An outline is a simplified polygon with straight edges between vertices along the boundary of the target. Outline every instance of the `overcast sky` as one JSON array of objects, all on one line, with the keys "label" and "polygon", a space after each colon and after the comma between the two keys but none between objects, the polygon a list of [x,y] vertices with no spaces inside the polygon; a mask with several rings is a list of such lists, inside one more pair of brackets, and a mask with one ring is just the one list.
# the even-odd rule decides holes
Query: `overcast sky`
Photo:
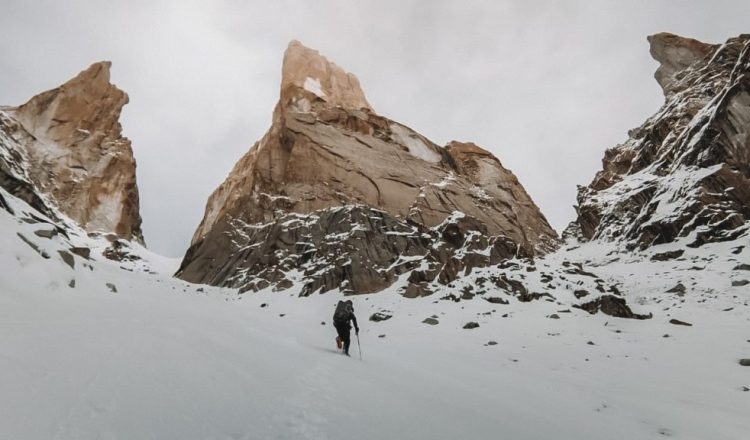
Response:
[{"label": "overcast sky", "polygon": [[750,30],[750,1],[602,1],[384,1],[189,1],[130,0],[121,2],[96,0],[62,1],[0,0],[0,103],[14,105],[58,85],[97,60],[112,60],[112,81],[131,96],[122,116],[123,133],[131,139],[137,162],[144,232],[148,247],[166,255],[181,256],[201,218],[208,195],[223,180],[237,159],[267,130],[278,95],[282,54],[290,39],[298,39],[357,76],[376,112],[410,126],[440,145],[452,140],[472,141],[492,151],[517,176],[558,232],[574,218],[576,185],[589,183],[598,168],[605,149],[625,140],[628,129],[639,125],[663,103],[663,96],[652,75],[658,64],[649,57],[646,35],[667,31],[716,43]]}]

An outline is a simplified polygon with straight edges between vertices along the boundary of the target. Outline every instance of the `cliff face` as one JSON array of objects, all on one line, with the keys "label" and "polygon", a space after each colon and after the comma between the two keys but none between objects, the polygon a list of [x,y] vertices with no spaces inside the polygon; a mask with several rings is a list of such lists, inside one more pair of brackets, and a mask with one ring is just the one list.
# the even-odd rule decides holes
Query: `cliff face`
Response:
[{"label": "cliff face", "polygon": [[[128,240],[143,241],[133,153],[128,139],[122,136],[119,118],[122,108],[128,101],[128,96],[110,83],[110,62],[100,62],[94,64],[61,86],[38,95],[19,107],[4,107],[1,116],[5,150],[9,159],[13,150],[15,167],[23,170],[27,184],[32,184],[38,194],[35,198],[42,198],[88,231],[113,233]],[[4,173],[10,187],[10,174]],[[8,158],[6,168],[10,167]]]},{"label": "cliff face", "polygon": [[576,220],[569,231],[579,234],[582,239],[622,240],[632,247],[646,248],[652,245],[671,242],[681,237],[687,237],[693,247],[707,242],[732,240],[747,231],[750,212],[750,35],[740,35],[721,45],[704,44],[695,40],[663,33],[650,36],[651,54],[661,64],[655,75],[665,94],[665,102],[661,109],[641,126],[631,131],[626,142],[606,151],[602,167],[589,186],[579,188]]},{"label": "cliff face", "polygon": [[[204,217],[196,232],[178,275],[185,280],[243,287],[251,277],[232,278],[247,259],[236,254],[240,248],[261,243],[263,239],[254,235],[251,243],[227,242],[226,237],[238,231],[238,225],[253,228],[275,224],[291,215],[314,215],[318,218],[329,218],[320,211],[357,206],[383,212],[391,221],[423,230],[442,226],[456,212],[468,218],[488,237],[498,237],[513,244],[524,256],[542,253],[555,248],[557,236],[513,174],[490,153],[473,144],[456,142],[440,147],[410,128],[376,114],[370,106],[355,77],[298,42],[291,42],[283,60],[280,99],[274,111],[271,129],[239,161],[226,179],[209,198]],[[362,291],[378,290],[393,282],[393,277],[383,275],[381,282],[369,284],[377,287],[356,289]],[[383,258],[390,266],[401,254],[395,249],[387,249]],[[326,288],[333,288],[353,278],[344,276],[326,283]],[[249,273],[256,276],[262,271],[259,265]],[[275,282],[285,278],[279,275],[268,281]],[[299,268],[295,262],[285,269]],[[339,253],[348,254],[343,247]]]}]

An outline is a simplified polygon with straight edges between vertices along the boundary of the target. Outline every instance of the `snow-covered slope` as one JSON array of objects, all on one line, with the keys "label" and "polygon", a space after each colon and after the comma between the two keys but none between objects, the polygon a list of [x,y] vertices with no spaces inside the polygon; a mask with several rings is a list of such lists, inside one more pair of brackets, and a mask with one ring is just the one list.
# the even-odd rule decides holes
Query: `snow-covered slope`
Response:
[{"label": "snow-covered slope", "polygon": [[[652,261],[651,256],[673,250],[665,247],[623,258],[606,245],[589,244],[568,247],[535,262],[537,271],[494,269],[512,278],[546,272],[563,272],[572,283],[556,278],[555,299],[524,302],[500,290],[497,294],[509,303],[439,300],[437,295],[409,300],[392,290],[353,298],[360,322],[362,357],[346,358],[336,352],[330,320],[339,292],[303,297],[267,290],[239,295],[236,290],[193,285],[170,277],[177,262],[162,260],[134,244],[129,252],[142,260],[115,262],[99,256],[109,241],[80,235],[47,239],[33,234],[38,227],[0,209],[0,293],[0,438],[46,439],[59,438],[343,439],[420,438],[534,439],[539,438],[626,439],[637,438],[740,439],[750,430],[749,372],[737,360],[750,355],[750,292],[738,282],[750,278],[750,247],[720,243],[689,250],[675,260]],[[615,285],[641,313],[654,313],[651,320],[622,319],[572,308],[579,279],[575,264],[587,261],[608,284]],[[56,252],[74,244],[93,248],[89,261],[76,257],[71,269]],[[4,192],[17,214],[31,208]],[[366,318],[382,310],[393,318],[375,323]],[[48,255],[48,260],[15,234],[20,232]],[[685,286],[685,294],[665,292],[679,282]],[[669,324],[673,318],[694,324],[690,327]],[[478,329],[462,329],[467,322],[477,322]],[[421,322],[435,316],[437,326]]]}]

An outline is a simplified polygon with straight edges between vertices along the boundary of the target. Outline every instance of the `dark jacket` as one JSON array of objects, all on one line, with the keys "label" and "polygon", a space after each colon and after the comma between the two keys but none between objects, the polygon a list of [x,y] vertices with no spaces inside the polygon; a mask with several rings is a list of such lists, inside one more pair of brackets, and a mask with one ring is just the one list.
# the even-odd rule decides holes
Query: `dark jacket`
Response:
[{"label": "dark jacket", "polygon": [[339,301],[339,302],[334,313],[333,320],[334,326],[339,327],[344,327],[351,328],[349,322],[352,321],[355,329],[359,331],[356,318],[354,314],[353,308],[353,304],[351,300],[345,301]]}]

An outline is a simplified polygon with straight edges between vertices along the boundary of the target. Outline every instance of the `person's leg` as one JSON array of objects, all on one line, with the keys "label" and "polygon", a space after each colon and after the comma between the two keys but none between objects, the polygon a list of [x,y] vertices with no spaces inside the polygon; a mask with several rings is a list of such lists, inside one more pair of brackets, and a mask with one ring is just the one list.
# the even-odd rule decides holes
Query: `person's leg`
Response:
[{"label": "person's leg", "polygon": [[335,328],[336,328],[337,334],[336,340],[337,346],[338,349],[342,349],[343,344],[344,340],[344,335],[347,333],[345,327],[346,326],[334,324]]},{"label": "person's leg", "polygon": [[351,327],[347,326],[344,331],[343,334],[342,338],[344,343],[344,350],[343,348],[344,353],[348,355],[349,354],[350,340],[350,333]]}]

